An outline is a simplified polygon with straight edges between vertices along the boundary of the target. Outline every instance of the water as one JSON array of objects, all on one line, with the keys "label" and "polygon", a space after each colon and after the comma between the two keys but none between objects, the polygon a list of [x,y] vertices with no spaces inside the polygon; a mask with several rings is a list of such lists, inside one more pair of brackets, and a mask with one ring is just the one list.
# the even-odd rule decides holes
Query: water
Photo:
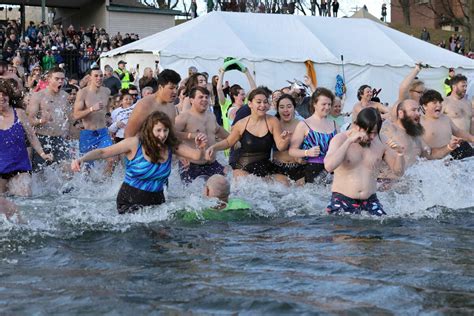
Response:
[{"label": "water", "polygon": [[[474,189],[472,172],[474,160],[460,162],[429,161],[414,166],[402,181],[390,191],[379,193],[379,197],[389,215],[381,219],[365,216],[327,216],[323,210],[329,198],[330,188],[312,185],[289,189],[255,179],[248,179],[233,186],[233,195],[247,198],[254,206],[251,217],[238,222],[211,222],[188,224],[174,220],[176,210],[192,210],[212,204],[200,197],[203,183],[198,181],[186,189],[181,186],[174,170],[172,175],[167,205],[119,217],[115,209],[115,196],[121,183],[122,171],[118,170],[111,179],[104,182],[88,180],[78,174],[68,185],[59,181],[54,170],[46,174],[47,186],[35,181],[35,198],[14,198],[21,209],[25,223],[19,225],[0,217],[0,314],[46,315],[53,314],[180,314],[184,313],[203,314],[313,314],[474,314]],[[69,194],[60,194],[68,186],[75,187]]]}]

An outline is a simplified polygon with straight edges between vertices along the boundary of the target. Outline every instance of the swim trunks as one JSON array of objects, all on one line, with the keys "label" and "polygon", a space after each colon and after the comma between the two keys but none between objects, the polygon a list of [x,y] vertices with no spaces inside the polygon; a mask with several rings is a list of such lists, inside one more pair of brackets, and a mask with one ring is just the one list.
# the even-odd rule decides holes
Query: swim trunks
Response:
[{"label": "swim trunks", "polygon": [[163,204],[165,201],[163,190],[155,192],[142,190],[135,188],[131,186],[126,183],[122,183],[122,185],[118,193],[116,201],[118,213],[121,214],[128,213],[132,213],[137,211],[143,207],[147,206]]},{"label": "swim trunks", "polygon": [[98,148],[104,148],[112,145],[113,144],[108,132],[108,128],[103,128],[98,130],[81,130],[80,135],[80,153],[83,154]]},{"label": "swim trunks", "polygon": [[456,160],[460,160],[466,158],[474,156],[474,149],[472,148],[468,142],[464,141],[462,142],[461,142],[458,148],[451,152],[451,156]]},{"label": "swim trunks", "polygon": [[37,137],[40,142],[45,153],[49,153],[53,154],[53,162],[46,161],[39,156],[35,151],[33,154],[32,165],[35,172],[43,168],[48,165],[65,160],[70,160],[70,145],[66,139],[59,136],[55,136],[37,135]]},{"label": "swim trunks", "polygon": [[386,215],[383,209],[382,205],[378,199],[375,193],[365,200],[353,199],[337,192],[333,192],[331,199],[326,209],[329,214],[361,214],[362,211],[368,212],[369,214],[379,216]]},{"label": "swim trunks", "polygon": [[305,177],[305,165],[304,165],[297,163],[286,163],[274,160],[272,162],[274,166],[274,173],[277,174],[281,174],[286,176],[293,181],[296,181],[300,179]]},{"label": "swim trunks", "polygon": [[216,174],[224,175],[224,168],[219,162],[215,161],[211,163],[201,165],[199,164],[190,163],[186,169],[183,165],[180,160],[179,164],[179,168],[180,176],[181,180],[185,183],[190,183],[198,177],[202,177],[206,179]]}]

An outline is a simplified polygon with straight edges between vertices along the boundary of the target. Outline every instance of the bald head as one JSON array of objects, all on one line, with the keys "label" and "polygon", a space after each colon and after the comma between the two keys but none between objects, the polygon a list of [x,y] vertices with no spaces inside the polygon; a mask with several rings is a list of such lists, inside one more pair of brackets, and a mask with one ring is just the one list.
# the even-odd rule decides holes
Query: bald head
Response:
[{"label": "bald head", "polygon": [[207,180],[206,185],[205,195],[208,197],[213,198],[217,198],[220,200],[227,202],[230,194],[230,184],[228,180],[224,176],[220,175],[213,175]]},{"label": "bald head", "polygon": [[397,109],[397,115],[398,119],[399,119],[404,116],[399,112],[402,112],[404,113],[416,110],[419,108],[419,103],[412,99],[406,99],[404,100],[398,104]]}]

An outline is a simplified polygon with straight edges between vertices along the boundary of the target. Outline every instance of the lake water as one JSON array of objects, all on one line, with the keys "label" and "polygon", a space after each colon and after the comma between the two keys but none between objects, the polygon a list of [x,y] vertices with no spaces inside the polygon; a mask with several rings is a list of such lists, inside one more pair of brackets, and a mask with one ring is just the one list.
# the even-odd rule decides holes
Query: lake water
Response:
[{"label": "lake water", "polygon": [[[303,188],[288,188],[250,178],[233,185],[233,195],[247,199],[254,207],[248,218],[232,222],[206,222],[190,224],[176,220],[174,214],[180,210],[193,211],[213,204],[200,197],[203,182],[197,181],[187,188],[182,187],[174,169],[167,194],[168,204],[119,217],[115,209],[115,199],[123,174],[120,169],[106,182],[91,180],[79,174],[67,184],[62,184],[53,170],[46,174],[46,182],[35,181],[33,198],[15,198],[25,222],[19,225],[0,217],[0,315],[97,314],[235,314],[300,314],[309,313],[336,314],[474,314],[474,160],[460,162],[429,161],[419,164],[410,169],[404,179],[390,191],[379,193],[379,197],[389,215],[383,218],[364,216],[329,216],[324,212],[330,193],[330,186],[309,185]],[[60,194],[69,186],[75,187],[70,193]]]}]

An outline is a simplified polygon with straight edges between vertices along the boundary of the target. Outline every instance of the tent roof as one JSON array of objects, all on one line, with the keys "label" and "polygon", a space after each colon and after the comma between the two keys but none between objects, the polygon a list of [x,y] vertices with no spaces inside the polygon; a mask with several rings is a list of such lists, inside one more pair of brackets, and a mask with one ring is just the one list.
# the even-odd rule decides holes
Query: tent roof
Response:
[{"label": "tent roof", "polygon": [[365,8],[361,8],[353,14],[350,18],[357,18],[364,19],[368,19],[375,22],[382,24],[385,24],[381,20],[376,17],[368,12]]},{"label": "tent roof", "polygon": [[346,64],[382,66],[389,65],[395,67],[412,66],[417,62],[422,61],[433,67],[449,67],[474,69],[474,61],[467,58],[400,32],[381,24],[365,19],[344,19],[325,17],[314,17],[274,14],[239,13],[225,12],[213,12],[203,16],[129,44],[102,54],[105,57],[135,52],[149,52],[163,57],[170,56],[186,59],[200,58],[212,60],[230,56],[255,62],[266,60],[277,62],[303,62],[309,59],[316,63],[340,64],[342,54]]}]

